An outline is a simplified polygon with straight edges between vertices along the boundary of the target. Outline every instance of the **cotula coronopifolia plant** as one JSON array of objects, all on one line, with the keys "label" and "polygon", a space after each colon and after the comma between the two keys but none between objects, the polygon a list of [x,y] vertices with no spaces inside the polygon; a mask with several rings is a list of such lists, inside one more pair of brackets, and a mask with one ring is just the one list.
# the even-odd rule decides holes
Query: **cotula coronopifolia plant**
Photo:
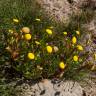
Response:
[{"label": "cotula coronopifolia plant", "polygon": [[31,26],[23,26],[25,25],[19,26],[19,25],[23,23],[18,20],[19,19],[13,19],[14,27],[7,30],[6,29],[7,34],[6,43],[6,47],[5,49],[8,53],[10,55],[9,58],[11,66],[16,70],[20,72],[22,72],[23,76],[27,78],[37,78],[41,77],[42,78],[61,77],[65,76],[66,77],[69,75],[77,72],[76,70],[80,67],[84,59],[84,56],[80,56],[80,53],[84,51],[83,45],[79,44],[78,40],[79,40],[81,34],[80,31],[76,30],[75,30],[72,35],[72,32],[66,32],[66,29],[64,32],[60,31],[61,32],[56,32],[54,26],[49,25],[39,18],[36,18]]}]

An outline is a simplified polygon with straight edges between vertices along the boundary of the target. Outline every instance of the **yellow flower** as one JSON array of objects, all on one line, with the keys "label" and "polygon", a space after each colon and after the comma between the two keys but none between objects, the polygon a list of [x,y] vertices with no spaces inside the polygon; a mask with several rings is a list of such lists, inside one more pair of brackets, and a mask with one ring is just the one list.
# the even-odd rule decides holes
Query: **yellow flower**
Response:
[{"label": "yellow flower", "polygon": [[30,32],[30,28],[28,27],[23,27],[21,31],[24,33],[29,33]]},{"label": "yellow flower", "polygon": [[78,61],[78,56],[76,54],[73,58],[74,61]]},{"label": "yellow flower", "polygon": [[57,46],[54,46],[53,48],[55,53],[56,52],[59,50]]},{"label": "yellow flower", "polygon": [[25,38],[26,40],[30,40],[32,38],[31,34],[25,34]]},{"label": "yellow flower", "polygon": [[38,18],[34,19],[37,21],[41,21],[42,20]]},{"label": "yellow flower", "polygon": [[45,47],[47,48],[47,52],[50,53],[52,53],[52,47],[50,46]]},{"label": "yellow flower", "polygon": [[52,30],[50,29],[46,29],[46,32],[50,35],[52,35]]},{"label": "yellow flower", "polygon": [[35,59],[35,57],[34,53],[28,53],[27,57],[32,60],[33,59]]},{"label": "yellow flower", "polygon": [[59,65],[60,69],[64,69],[66,65],[65,66],[64,62],[60,62]]},{"label": "yellow flower", "polygon": [[14,18],[13,21],[13,22],[18,23],[19,21],[19,20]]},{"label": "yellow flower", "polygon": [[77,45],[77,49],[81,51],[83,50],[83,47],[81,45]]},{"label": "yellow flower", "polygon": [[80,31],[76,31],[76,34],[79,35],[80,35]]},{"label": "yellow flower", "polygon": [[67,35],[67,32],[63,32],[64,35]]},{"label": "yellow flower", "polygon": [[40,45],[40,42],[36,41],[34,42],[38,45]]},{"label": "yellow flower", "polygon": [[75,44],[76,44],[77,40],[78,39],[74,36],[72,39],[72,43]]}]

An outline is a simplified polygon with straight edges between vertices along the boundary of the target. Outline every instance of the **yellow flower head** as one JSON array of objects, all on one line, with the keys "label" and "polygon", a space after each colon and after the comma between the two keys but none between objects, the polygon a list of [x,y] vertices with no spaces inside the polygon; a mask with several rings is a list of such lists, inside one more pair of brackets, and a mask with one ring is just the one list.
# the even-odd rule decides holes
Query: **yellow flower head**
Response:
[{"label": "yellow flower head", "polygon": [[52,51],[53,51],[51,46],[47,46],[46,48],[48,53],[52,53]]},{"label": "yellow flower head", "polygon": [[76,34],[79,35],[80,35],[80,31],[76,31]]},{"label": "yellow flower head", "polygon": [[38,18],[34,19],[37,21],[41,21],[42,20]]},{"label": "yellow flower head", "polygon": [[67,32],[63,32],[64,35],[67,35]]},{"label": "yellow flower head", "polygon": [[77,49],[81,51],[83,51],[83,47],[81,45],[77,45]]},{"label": "yellow flower head", "polygon": [[28,27],[23,27],[21,31],[24,33],[29,33],[30,32],[30,28]]},{"label": "yellow flower head", "polygon": [[52,35],[52,30],[50,29],[46,29],[46,32],[50,35]]},{"label": "yellow flower head", "polygon": [[32,38],[31,34],[25,34],[25,38],[26,40],[30,40]]},{"label": "yellow flower head", "polygon": [[76,61],[78,61],[78,56],[76,54],[74,57],[73,55],[73,60]]},{"label": "yellow flower head", "polygon": [[32,60],[33,59],[35,59],[35,57],[34,53],[28,53],[27,57]]},{"label": "yellow flower head", "polygon": [[77,40],[78,39],[74,36],[72,39],[72,43],[75,44],[76,44]]},{"label": "yellow flower head", "polygon": [[59,64],[59,68],[62,69],[64,69],[66,65],[65,66],[64,62],[60,62]]},{"label": "yellow flower head", "polygon": [[13,22],[18,23],[19,21],[19,20],[14,18],[13,21]]},{"label": "yellow flower head", "polygon": [[36,41],[34,42],[38,45],[40,45],[40,42]]}]

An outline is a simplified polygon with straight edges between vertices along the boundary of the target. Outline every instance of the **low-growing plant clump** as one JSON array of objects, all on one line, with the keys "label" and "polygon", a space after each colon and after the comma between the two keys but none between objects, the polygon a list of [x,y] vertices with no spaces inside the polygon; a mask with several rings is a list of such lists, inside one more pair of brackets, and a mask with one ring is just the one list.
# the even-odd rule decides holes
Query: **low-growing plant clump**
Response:
[{"label": "low-growing plant clump", "polygon": [[[42,8],[40,11],[40,6],[37,5],[35,1],[33,2],[30,0],[29,1],[25,0],[15,0],[6,2],[2,0],[0,8],[1,12],[0,17],[2,18],[0,28],[0,68],[3,73],[7,74],[12,72],[15,75],[19,74],[25,77],[30,79],[43,78],[59,78],[74,79],[78,77],[87,71],[85,64],[83,67],[83,61],[84,63],[87,55],[84,50],[85,50],[85,46],[80,43],[81,38],[84,30],[81,28],[82,24],[85,19],[85,14],[83,17],[83,15],[79,17],[75,16],[72,17],[72,21],[70,20],[69,26],[65,28],[62,24],[54,22],[47,15],[42,12]],[[16,74],[14,73],[16,70]],[[2,75],[1,77],[4,75],[0,74]]]},{"label": "low-growing plant clump", "polygon": [[15,17],[12,21],[11,19],[12,25],[10,25],[14,27],[4,30],[2,37],[5,40],[7,40],[3,43],[5,44],[4,53],[2,56],[2,60],[3,64],[6,63],[10,64],[12,68],[21,73],[24,77],[33,79],[40,78],[48,78],[63,77],[63,76],[72,78],[74,75],[79,74],[79,71],[78,71],[82,64],[85,58],[85,55],[83,51],[84,49],[83,44],[82,46],[79,42],[81,36],[81,32],[77,30],[73,30],[72,32],[68,32],[64,31],[60,32],[56,32],[55,27],[50,24],[50,26],[46,23],[47,22],[41,19],[43,18],[35,18],[31,21],[33,21],[33,23],[30,27],[28,26],[21,26],[19,25],[23,25],[21,21],[16,18]]}]

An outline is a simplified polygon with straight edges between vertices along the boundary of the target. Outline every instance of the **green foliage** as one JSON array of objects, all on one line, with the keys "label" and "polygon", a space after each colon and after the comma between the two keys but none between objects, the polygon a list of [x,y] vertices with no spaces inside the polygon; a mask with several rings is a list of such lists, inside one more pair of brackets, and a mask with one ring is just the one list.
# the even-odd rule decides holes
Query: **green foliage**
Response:
[{"label": "green foliage", "polygon": [[[24,77],[28,79],[47,78],[53,78],[58,77],[56,78],[76,79],[81,77],[85,73],[84,68],[82,70],[82,65],[85,60],[87,55],[84,51],[84,50],[80,51],[77,47],[78,44],[83,47],[84,46],[79,44],[83,31],[84,31],[81,26],[86,21],[84,16],[82,12],[81,16],[77,18],[76,16],[72,17],[72,21],[70,21],[69,26],[65,28],[63,25],[52,22],[49,17],[46,16],[42,10],[40,10],[40,6],[37,5],[35,1],[31,0],[1,0],[0,3],[0,12],[3,14],[0,14],[0,65],[0,96],[15,96],[11,94],[13,90],[9,85],[7,86],[6,82],[2,82],[2,78],[7,75],[12,79],[13,77],[11,76],[18,77],[18,73],[21,77]],[[26,33],[21,29],[25,27],[26,27],[30,30],[29,35],[31,36],[26,37],[25,38]],[[76,44],[72,44],[73,40],[72,39],[74,36],[76,39]],[[78,59],[79,60],[75,61],[74,62],[73,58],[76,55]],[[10,77],[10,73],[7,69],[11,69],[11,75]],[[28,56],[28,53],[32,53],[31,56]],[[80,34],[76,34],[77,29]],[[27,39],[32,36],[30,40]],[[47,49],[48,45],[49,46],[51,47]],[[17,22],[13,20],[13,19],[17,20]],[[45,31],[48,29],[50,31]],[[67,34],[63,34],[66,33],[67,31]],[[34,59],[29,59],[32,58]]]},{"label": "green foliage", "polygon": [[13,95],[14,89],[13,87],[8,84],[5,83],[5,81],[0,80],[0,95],[2,96],[16,96],[14,95]]},{"label": "green foliage", "polygon": [[[45,16],[44,15],[40,9],[39,6],[36,6],[36,2],[31,0],[12,0],[4,1],[2,0],[0,7],[1,8],[0,11],[2,13],[0,16],[0,18],[2,18],[0,26],[1,30],[0,37],[1,35],[0,42],[0,47],[1,51],[0,55],[1,61],[0,59],[0,64],[4,64],[3,65],[7,63],[10,64],[11,67],[20,72],[21,72],[24,77],[29,78],[35,79],[38,78],[49,78],[61,76],[60,75],[63,71],[66,78],[70,77],[69,75],[75,72],[81,65],[83,61],[82,60],[86,57],[82,56],[84,57],[79,56],[82,52],[76,48],[79,43],[79,41],[81,36],[81,32],[80,31],[80,35],[76,34],[76,30],[80,30],[79,31],[82,29],[78,29],[78,26],[70,26],[70,25],[70,23],[68,28],[60,28],[60,26],[55,26],[57,25],[53,22],[51,22],[50,18],[49,18]],[[26,34],[23,32],[21,32],[23,27],[27,27],[31,30],[29,34],[33,37],[29,40],[28,41],[25,37]],[[35,57],[33,60],[30,60],[30,59],[27,55],[32,52]],[[61,63],[59,62],[64,62],[64,66],[67,66],[63,69],[61,69],[59,64]],[[75,37],[77,38],[76,42],[77,40],[76,44],[72,44],[72,38]],[[52,48],[52,52],[50,54],[48,51],[46,47],[49,46]],[[78,59],[80,60],[74,61],[73,58],[75,55],[80,58]],[[51,34],[47,32],[46,32],[46,29],[50,30],[53,33]],[[64,35],[63,31],[67,31],[67,35]],[[57,47],[58,51],[56,53],[54,47]],[[12,19],[15,19],[19,22],[16,22]],[[37,44],[36,42],[37,41],[41,44]],[[38,19],[40,20],[36,20],[36,18]],[[73,24],[71,24],[71,25],[75,25]]]}]

